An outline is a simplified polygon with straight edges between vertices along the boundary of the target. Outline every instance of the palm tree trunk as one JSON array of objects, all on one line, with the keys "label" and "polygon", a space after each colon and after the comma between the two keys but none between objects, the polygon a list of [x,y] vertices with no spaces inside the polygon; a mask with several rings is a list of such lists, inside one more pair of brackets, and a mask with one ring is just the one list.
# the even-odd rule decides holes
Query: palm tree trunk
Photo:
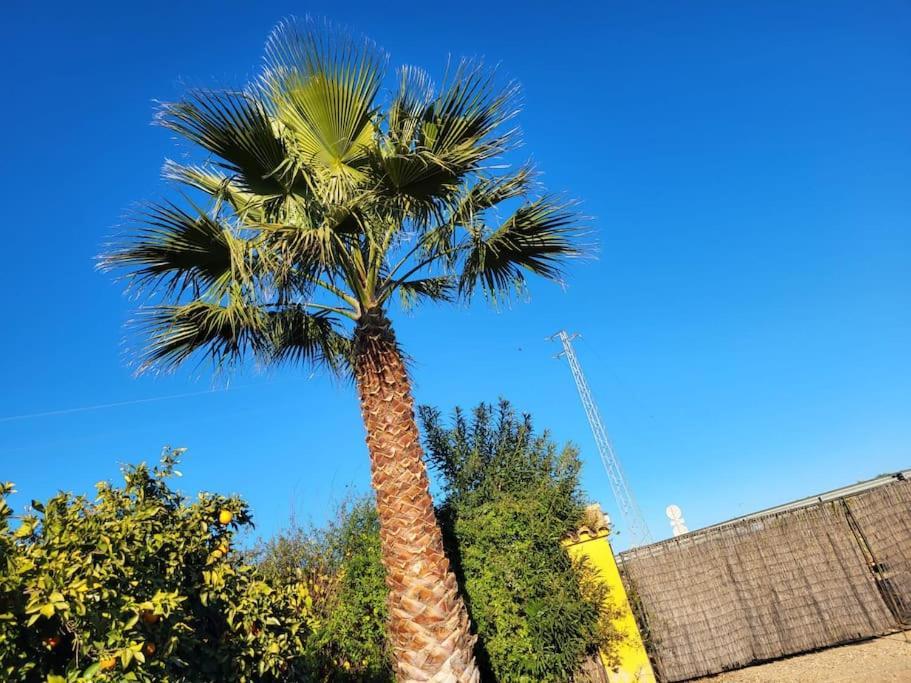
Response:
[{"label": "palm tree trunk", "polygon": [[355,374],[371,459],[372,480],[381,527],[382,556],[389,590],[389,632],[398,680],[407,683],[478,683],[479,675],[473,654],[474,637],[470,632],[467,611],[457,591],[457,582],[444,553],[441,533],[436,520],[414,412],[410,384],[402,357],[389,322],[380,310],[363,315],[355,333]]}]

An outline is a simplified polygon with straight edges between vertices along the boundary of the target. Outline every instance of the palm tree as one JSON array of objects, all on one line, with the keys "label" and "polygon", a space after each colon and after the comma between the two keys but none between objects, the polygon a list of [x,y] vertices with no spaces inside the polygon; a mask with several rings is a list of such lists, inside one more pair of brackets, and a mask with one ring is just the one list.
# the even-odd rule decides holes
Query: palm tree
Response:
[{"label": "palm tree", "polygon": [[479,291],[496,302],[525,286],[525,272],[558,279],[561,259],[575,254],[579,225],[570,205],[551,195],[533,194],[533,169],[505,167],[501,156],[515,144],[516,86],[499,86],[493,73],[467,60],[452,69],[439,90],[419,68],[402,67],[384,104],[380,96],[387,60],[377,47],[323,28],[291,20],[278,25],[267,41],[264,69],[256,81],[241,90],[192,89],[182,101],[162,105],[156,121],[206,152],[197,164],[165,163],[165,176],[193,192],[177,202],[149,203],[138,213],[128,233],[109,247],[100,264],[103,269],[123,269],[129,287],[148,298],[137,317],[148,342],[139,358],[140,370],[172,368],[195,356],[228,365],[250,356],[264,363],[294,362],[319,365],[355,379],[366,429],[389,589],[390,638],[398,677],[404,681],[478,681],[469,621],[444,551],[429,491],[406,364],[387,314],[396,299],[407,308],[423,301],[466,301]]}]

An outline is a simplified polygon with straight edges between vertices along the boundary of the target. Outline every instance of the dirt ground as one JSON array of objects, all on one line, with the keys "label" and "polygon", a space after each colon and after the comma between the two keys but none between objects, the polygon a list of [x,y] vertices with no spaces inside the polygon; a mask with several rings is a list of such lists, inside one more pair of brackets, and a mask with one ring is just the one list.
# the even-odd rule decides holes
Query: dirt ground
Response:
[{"label": "dirt ground", "polygon": [[894,634],[877,639],[833,648],[770,663],[750,667],[697,680],[703,683],[852,683],[911,683],[911,632]]}]

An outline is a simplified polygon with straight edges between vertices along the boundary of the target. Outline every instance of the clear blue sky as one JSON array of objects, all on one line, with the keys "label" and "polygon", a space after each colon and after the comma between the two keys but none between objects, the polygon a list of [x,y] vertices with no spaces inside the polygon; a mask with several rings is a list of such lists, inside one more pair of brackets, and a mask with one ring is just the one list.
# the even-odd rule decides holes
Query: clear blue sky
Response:
[{"label": "clear blue sky", "polygon": [[[440,74],[448,55],[482,55],[524,84],[524,151],[537,161],[550,188],[578,196],[598,231],[599,259],[572,266],[566,290],[535,281],[531,301],[508,310],[429,308],[396,320],[401,341],[414,358],[416,400],[448,408],[504,395],[562,440],[573,440],[584,450],[586,490],[613,511],[612,499],[566,364],[551,358],[557,349],[543,338],[563,327],[585,334],[577,349],[638,499],[656,536],[666,535],[665,505],[679,503],[690,528],[911,465],[911,88],[911,6],[906,2],[616,2],[576,3],[168,2],[128,3],[12,3],[4,9],[3,183],[3,328],[0,337],[0,418],[209,390],[213,385],[208,371],[133,379],[120,343],[131,305],[111,279],[94,271],[92,259],[131,203],[167,192],[158,175],[163,158],[179,153],[165,130],[150,126],[155,100],[176,98],[182,83],[238,85],[257,71],[265,36],[276,21],[292,13],[325,17],[368,35],[390,52],[392,64],[415,63]],[[323,377],[287,372],[234,376],[230,391],[29,419],[0,419],[0,478],[17,482],[20,503],[64,489],[88,492],[96,480],[116,477],[118,462],[154,459],[164,443],[189,447],[182,488],[242,493],[252,504],[260,532],[269,533],[296,515],[317,521],[350,489],[366,490],[369,466],[354,392]]]}]

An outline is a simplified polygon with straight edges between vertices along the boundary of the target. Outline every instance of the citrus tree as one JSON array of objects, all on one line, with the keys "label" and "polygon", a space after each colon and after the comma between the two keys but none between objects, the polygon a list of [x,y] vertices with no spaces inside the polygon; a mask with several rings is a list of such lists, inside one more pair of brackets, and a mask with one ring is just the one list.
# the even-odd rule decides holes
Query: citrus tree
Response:
[{"label": "citrus tree", "polygon": [[14,491],[10,483],[0,489],[0,676],[5,681],[61,683],[68,681],[161,681],[224,682],[313,680],[310,638],[316,625],[311,584],[302,577],[270,583],[232,547],[236,531],[251,524],[249,512],[242,500],[204,493],[191,503],[170,488],[167,479],[174,475],[179,451],[166,451],[155,469],[142,465],[125,468],[123,487],[99,482],[96,499],[62,493],[43,504],[32,500],[30,512],[13,529],[7,496]]},{"label": "citrus tree", "polygon": [[151,298],[139,317],[149,340],[140,368],[171,368],[195,356],[210,357],[225,365],[251,355],[265,363],[305,362],[354,376],[366,428],[389,596],[390,638],[398,675],[402,681],[477,681],[468,617],[447,560],[429,491],[406,366],[388,314],[392,305],[467,300],[480,291],[495,301],[524,288],[526,273],[556,279],[563,259],[576,253],[577,220],[565,201],[535,192],[530,167],[506,168],[501,157],[515,142],[516,87],[499,85],[495,74],[467,61],[453,68],[438,88],[420,68],[401,67],[391,96],[381,95],[387,58],[372,44],[292,21],[279,25],[267,42],[265,65],[258,79],[242,89],[198,90],[162,107],[157,121],[202,152],[196,163],[166,163],[165,174],[197,197],[149,205],[102,259],[102,267],[127,271],[131,285]]}]

